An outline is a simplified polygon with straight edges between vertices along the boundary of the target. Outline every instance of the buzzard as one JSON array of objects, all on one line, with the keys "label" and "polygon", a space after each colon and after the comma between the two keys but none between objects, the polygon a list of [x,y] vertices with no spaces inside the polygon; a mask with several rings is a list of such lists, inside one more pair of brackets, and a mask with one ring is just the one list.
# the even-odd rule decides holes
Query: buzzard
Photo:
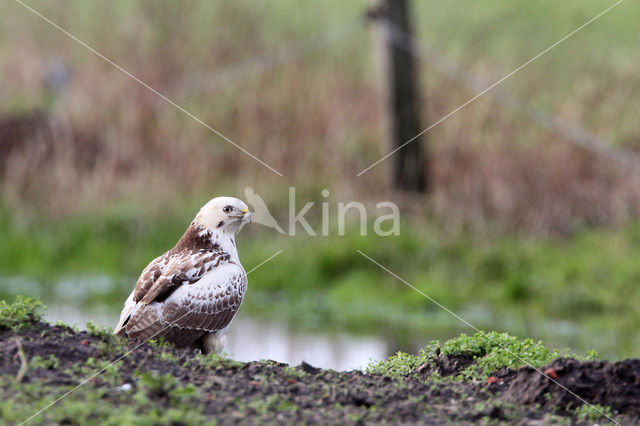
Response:
[{"label": "buzzard", "polygon": [[142,340],[159,337],[163,337],[177,346],[199,348],[204,353],[220,352],[231,321],[241,305],[247,286],[246,274],[240,262],[234,237],[243,225],[252,220],[247,205],[239,199],[228,197],[219,197],[213,199],[203,206],[176,245],[169,251],[153,260],[143,271],[132,292],[126,301],[114,334]]}]

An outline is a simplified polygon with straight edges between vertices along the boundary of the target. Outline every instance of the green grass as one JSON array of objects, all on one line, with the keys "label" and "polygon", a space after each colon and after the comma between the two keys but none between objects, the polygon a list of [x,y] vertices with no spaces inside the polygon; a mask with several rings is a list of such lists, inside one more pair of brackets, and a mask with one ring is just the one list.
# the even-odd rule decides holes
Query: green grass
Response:
[{"label": "green grass", "polygon": [[605,415],[609,418],[613,416],[613,412],[611,408],[600,404],[596,404],[590,405],[584,404],[575,410],[575,414],[578,420],[588,423],[597,421],[603,419]]},{"label": "green grass", "polygon": [[244,364],[242,363],[231,359],[228,355],[224,354],[198,354],[193,357],[186,362],[189,364],[193,364],[198,365],[204,367],[209,370],[215,369],[219,367],[231,369],[232,368],[239,368]]},{"label": "green grass", "polygon": [[[140,387],[134,391],[117,393],[88,384],[69,398],[65,398],[56,403],[34,420],[38,424],[42,423],[63,424],[94,424],[98,423],[114,425],[125,424],[176,424],[193,425],[204,424],[207,420],[202,414],[198,404],[200,397],[194,387],[190,384],[182,385],[174,378],[152,373],[145,373],[140,376]],[[27,419],[40,409],[51,403],[64,391],[65,387],[48,385],[44,386],[39,383],[16,383],[11,376],[2,376],[0,380],[0,394],[2,398],[0,404],[0,416],[7,423],[16,424]],[[170,402],[170,408],[159,408],[157,404],[157,392],[165,392],[165,403]],[[110,400],[105,400],[106,395],[110,395]]]},{"label": "green grass", "polygon": [[27,275],[34,278],[45,279],[52,275],[90,273],[109,274],[113,275],[134,274],[140,265],[153,259],[161,247],[165,250],[171,247],[180,236],[189,220],[181,217],[156,217],[151,221],[138,211],[122,208],[103,213],[97,218],[90,214],[74,216],[71,220],[24,225],[6,209],[0,209],[0,225],[3,237],[0,246],[0,268],[5,276],[20,275]]}]

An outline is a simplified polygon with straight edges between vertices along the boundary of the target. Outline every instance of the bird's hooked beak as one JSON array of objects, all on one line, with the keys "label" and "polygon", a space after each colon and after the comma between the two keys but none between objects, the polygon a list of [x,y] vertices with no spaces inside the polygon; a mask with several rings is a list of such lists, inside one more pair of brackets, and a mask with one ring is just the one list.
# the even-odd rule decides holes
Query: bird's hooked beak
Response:
[{"label": "bird's hooked beak", "polygon": [[243,213],[242,220],[243,223],[251,223],[252,221],[252,216],[248,209],[243,209],[242,212]]},{"label": "bird's hooked beak", "polygon": [[243,223],[250,222],[251,222],[252,218],[252,216],[248,209],[244,209],[243,208],[242,213],[243,214],[230,216],[231,217],[241,219]]}]

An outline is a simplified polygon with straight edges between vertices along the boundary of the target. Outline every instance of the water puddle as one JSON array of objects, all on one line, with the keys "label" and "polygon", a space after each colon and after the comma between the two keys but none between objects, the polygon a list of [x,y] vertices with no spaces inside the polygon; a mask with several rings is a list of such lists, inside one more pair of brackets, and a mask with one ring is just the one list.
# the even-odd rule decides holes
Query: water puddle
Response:
[{"label": "water puddle", "polygon": [[[371,360],[383,360],[388,354],[388,344],[374,337],[353,336],[348,334],[327,335],[318,333],[305,333],[292,330],[285,324],[255,319],[241,315],[234,320],[226,341],[225,351],[234,359],[240,361],[249,361],[268,359],[293,365],[297,365],[304,361],[314,366],[339,370],[363,369]],[[88,320],[97,325],[113,327],[117,323],[119,312],[99,307],[92,307],[90,312],[84,311],[73,305],[48,304],[45,318],[52,323],[59,321],[85,329]]]}]

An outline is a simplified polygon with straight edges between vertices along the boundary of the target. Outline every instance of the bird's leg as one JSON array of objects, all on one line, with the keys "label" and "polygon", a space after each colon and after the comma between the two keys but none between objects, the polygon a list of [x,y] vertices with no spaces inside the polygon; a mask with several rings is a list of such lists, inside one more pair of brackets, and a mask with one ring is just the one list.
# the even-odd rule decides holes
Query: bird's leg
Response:
[{"label": "bird's leg", "polygon": [[196,346],[201,349],[202,353],[206,355],[211,353],[220,354],[223,350],[226,333],[216,332],[204,334],[196,343]]}]

